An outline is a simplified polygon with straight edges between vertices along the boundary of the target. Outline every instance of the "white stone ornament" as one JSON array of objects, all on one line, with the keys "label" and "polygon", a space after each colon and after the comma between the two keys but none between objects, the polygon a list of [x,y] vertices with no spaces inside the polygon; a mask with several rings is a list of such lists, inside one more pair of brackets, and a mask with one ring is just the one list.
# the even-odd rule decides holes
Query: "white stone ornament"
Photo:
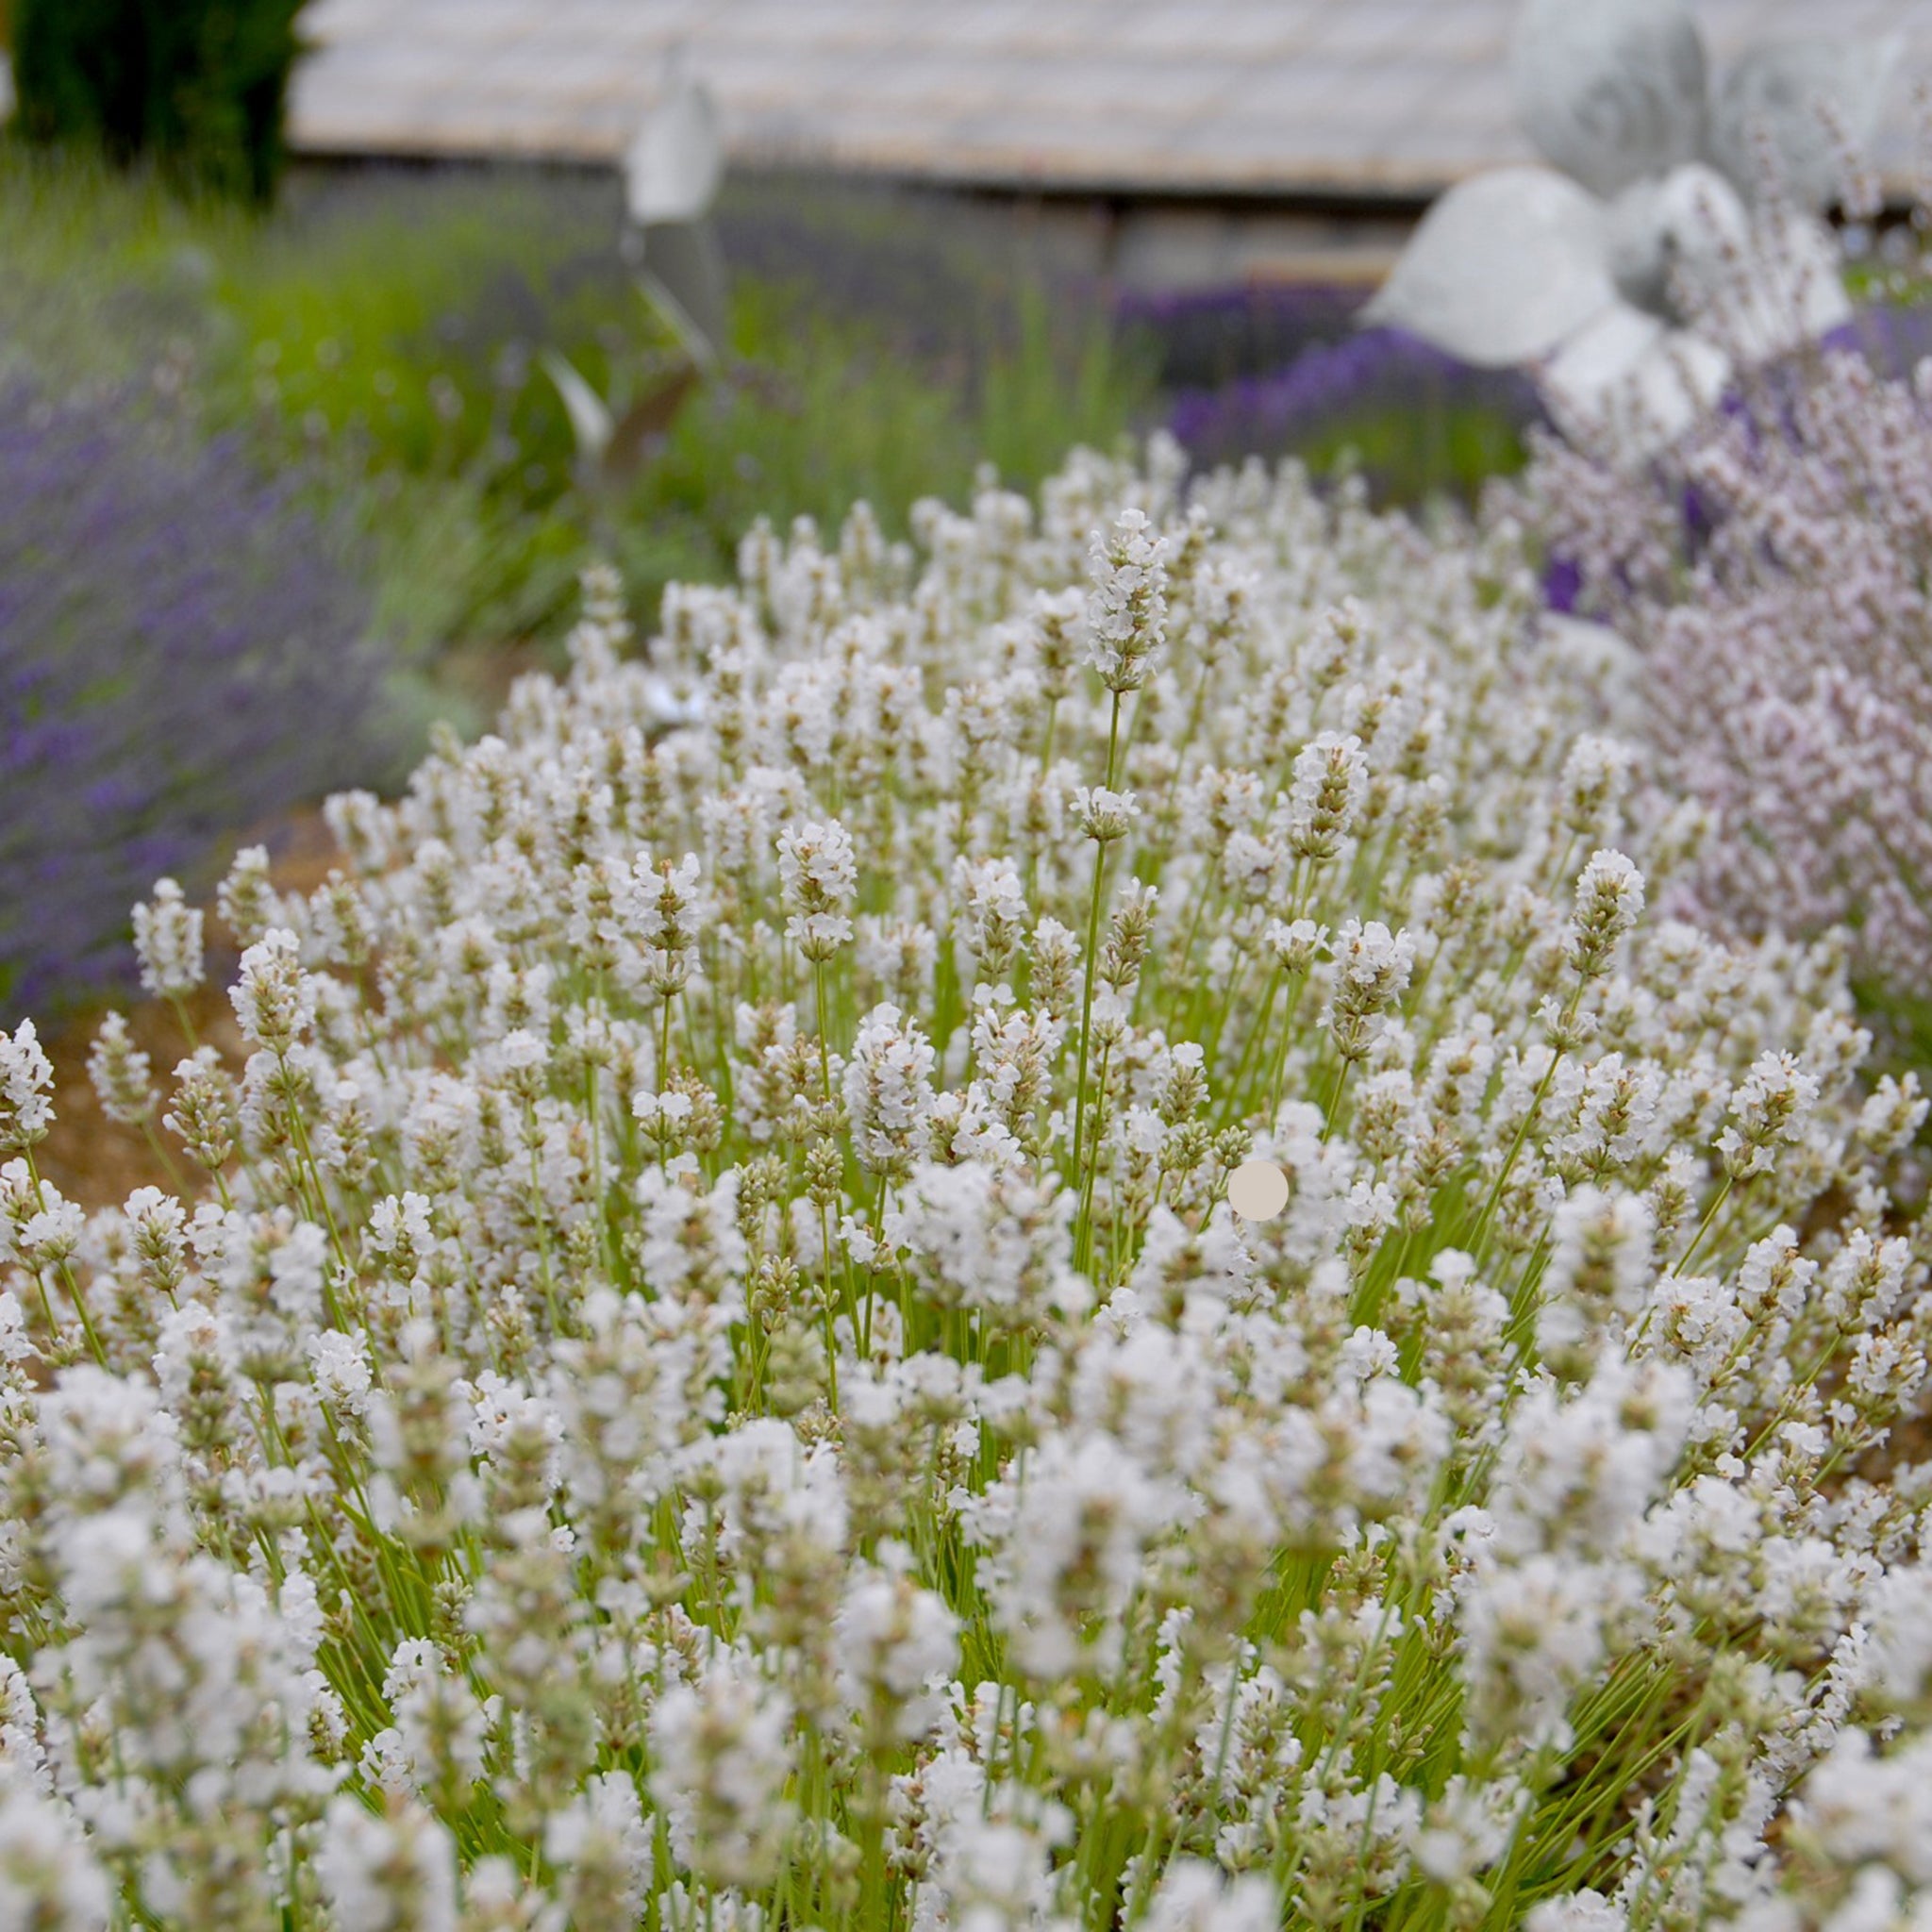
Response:
[{"label": "white stone ornament", "polygon": [[[1635,463],[1668,443],[1720,398],[1735,368],[1781,355],[1851,319],[1835,243],[1819,216],[1840,187],[1841,145],[1863,146],[1876,130],[1899,42],[1810,41],[1767,44],[1744,56],[1711,98],[1704,44],[1682,0],[1524,0],[1511,49],[1519,121],[1552,167],[1515,166],[1460,182],[1432,207],[1363,320],[1397,325],[1479,367],[1526,366],[1560,428]],[[1767,161],[1779,197],[1765,198]]]},{"label": "white stone ornament", "polygon": [[1808,39],[1765,43],[1747,52],[1726,75],[1714,103],[1710,131],[1710,157],[1739,185],[1755,193],[1758,166],[1751,130],[1761,125],[1770,134],[1783,192],[1802,208],[1820,214],[1840,192],[1842,159],[1816,104],[1823,99],[1840,121],[1843,134],[1857,144],[1868,140],[1882,120],[1889,83],[1904,50],[1901,36],[1874,39]]},{"label": "white stone ornament", "polygon": [[593,469],[604,458],[613,437],[615,422],[609,407],[568,359],[556,350],[545,348],[539,358],[559,392],[571,424],[580,462]]},{"label": "white stone ornament", "polygon": [[624,158],[626,207],[630,219],[640,226],[697,221],[707,213],[723,181],[723,147],[718,113],[710,91],[686,72],[681,58],[675,54],[667,63],[665,85],[660,98],[642,121]]},{"label": "white stone ornament", "polygon": [[1728,356],[1692,331],[1674,328],[1658,318],[1618,300],[1548,357],[1533,371],[1544,402],[1559,429],[1575,440],[1597,439],[1633,461],[1667,445],[1722,396],[1732,369]]},{"label": "white stone ornament", "polygon": [[[1398,324],[1465,361],[1483,367],[1504,367],[1542,358],[1617,299],[1609,270],[1606,210],[1602,203],[1569,178],[1546,169],[1524,165],[1480,174],[1455,186],[1433,204],[1367,312],[1373,320]],[[1483,275],[1471,275],[1472,261],[1483,263]]]},{"label": "white stone ornament", "polygon": [[713,367],[724,350],[727,319],[725,275],[708,215],[724,174],[721,121],[710,91],[686,70],[680,51],[675,49],[667,60],[661,96],[643,120],[625,155],[624,166],[626,210],[631,226],[626,244],[646,297],[671,321],[695,363],[704,368]]},{"label": "white stone ornament", "polygon": [[[723,179],[724,155],[718,112],[710,91],[686,70],[681,50],[674,48],[667,58],[659,97],[641,123],[623,160],[626,225],[621,242],[644,301],[675,329],[690,367],[625,408],[613,408],[559,352],[546,348],[540,358],[565,406],[576,444],[579,475],[585,482],[620,481],[636,468],[650,439],[667,428],[679,401],[699,374],[714,370],[726,345],[727,277],[708,214]],[[675,708],[659,718],[668,729],[687,721]]]},{"label": "white stone ornament", "polygon": [[1526,0],[1518,20],[1511,49],[1512,84],[1519,121],[1541,155],[1605,201],[1643,179],[1702,158],[1706,144],[1708,88],[1704,42],[1680,0]]}]

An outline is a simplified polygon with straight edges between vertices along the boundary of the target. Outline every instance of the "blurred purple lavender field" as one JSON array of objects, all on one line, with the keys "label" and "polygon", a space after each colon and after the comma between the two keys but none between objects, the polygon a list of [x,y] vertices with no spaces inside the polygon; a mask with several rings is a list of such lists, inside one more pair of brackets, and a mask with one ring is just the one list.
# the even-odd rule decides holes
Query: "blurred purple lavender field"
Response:
[{"label": "blurred purple lavender field", "polygon": [[9,478],[8,516],[0,526],[0,786],[13,804],[0,823],[0,1016],[46,1009],[126,976],[128,910],[164,873],[199,884],[221,841],[298,800],[380,767],[382,658],[366,642],[370,601],[333,531],[299,502],[294,479],[264,480],[230,439],[186,444],[118,391],[53,405],[26,383],[0,390],[0,474]]},{"label": "blurred purple lavender field", "polygon": [[1531,382],[1518,372],[1477,370],[1396,328],[1357,328],[1355,320],[1368,291],[1331,284],[1256,283],[1238,289],[1165,295],[1127,294],[1116,306],[1123,328],[1142,330],[1157,345],[1169,426],[1202,470],[1257,456],[1271,461],[1293,457],[1317,473],[1342,465],[1359,472],[1378,501],[1417,504],[1441,491],[1473,499],[1486,476],[1521,466],[1527,430],[1547,421]]},{"label": "blurred purple lavender field", "polygon": [[1475,370],[1396,329],[1357,329],[1355,319],[1370,291],[1361,284],[1256,280],[1230,287],[1182,290],[1110,289],[1102,275],[1016,246],[1012,226],[989,211],[951,206],[941,219],[907,220],[918,197],[857,191],[833,203],[806,187],[726,200],[719,231],[735,267],[750,278],[804,289],[825,312],[876,322],[899,355],[949,367],[967,384],[989,359],[1011,352],[1016,308],[992,293],[1036,278],[1055,314],[1107,316],[1123,352],[1147,364],[1157,402],[1143,427],[1164,421],[1202,470],[1249,458],[1298,458],[1318,473],[1345,461],[1360,470],[1377,499],[1416,504],[1441,491],[1473,498],[1485,476],[1521,465],[1526,429],[1546,420],[1530,381],[1516,373]]},{"label": "blurred purple lavender field", "polygon": [[[1414,504],[1444,490],[1472,499],[1487,477],[1521,467],[1532,430],[1555,428],[1530,376],[1521,370],[1477,369],[1396,327],[1355,327],[1361,291],[1326,286],[1257,285],[1239,290],[1160,296],[1128,294],[1116,307],[1123,327],[1146,329],[1158,343],[1170,427],[1201,470],[1258,456],[1271,460],[1292,456],[1318,472],[1343,460],[1359,469],[1378,500]],[[1909,301],[1868,304],[1826,345],[1861,348],[1880,375],[1905,378],[1932,352],[1932,308]],[[1557,565],[1552,579],[1552,602],[1567,609],[1567,566]]]},{"label": "blurred purple lavender field", "polygon": [[1321,282],[1251,282],[1234,287],[1172,291],[1124,291],[1114,308],[1122,326],[1146,330],[1158,344],[1160,382],[1174,391],[1213,390],[1239,379],[1281,371],[1312,347],[1343,343],[1355,333],[1354,319],[1367,294],[1366,289]]},{"label": "blurred purple lavender field", "polygon": [[1477,370],[1400,330],[1377,326],[1333,343],[1314,343],[1284,369],[1235,379],[1215,389],[1182,391],[1174,402],[1169,425],[1203,469],[1254,456],[1300,458],[1317,468],[1352,448],[1379,497],[1413,502],[1441,488],[1474,489],[1487,475],[1516,466],[1527,429],[1547,420],[1529,379],[1519,372]]}]

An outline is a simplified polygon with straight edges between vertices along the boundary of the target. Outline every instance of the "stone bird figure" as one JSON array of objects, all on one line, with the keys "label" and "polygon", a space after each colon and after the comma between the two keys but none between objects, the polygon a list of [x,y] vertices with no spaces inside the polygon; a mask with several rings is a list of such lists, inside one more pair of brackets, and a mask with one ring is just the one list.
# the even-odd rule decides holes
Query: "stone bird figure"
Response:
[{"label": "stone bird figure", "polygon": [[1477,366],[1526,365],[1565,433],[1597,438],[1632,462],[1665,445],[1720,396],[1736,368],[1776,356],[1851,319],[1836,247],[1822,216],[1840,187],[1844,158],[1875,134],[1900,42],[1823,38],[1763,43],[1744,55],[1713,92],[1704,42],[1681,0],[1524,0],[1512,39],[1512,81],[1519,122],[1547,163],[1484,172],[1448,191],[1430,209],[1363,320],[1397,325]]}]

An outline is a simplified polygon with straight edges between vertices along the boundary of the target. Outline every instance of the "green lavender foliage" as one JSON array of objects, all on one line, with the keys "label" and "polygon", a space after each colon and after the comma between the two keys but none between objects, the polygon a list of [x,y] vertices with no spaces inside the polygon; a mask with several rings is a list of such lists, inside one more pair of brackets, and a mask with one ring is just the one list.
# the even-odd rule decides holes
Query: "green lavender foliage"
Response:
[{"label": "green lavender foliage", "polygon": [[576,574],[592,552],[618,557],[641,614],[653,610],[664,582],[728,569],[738,532],[758,512],[835,524],[862,496],[895,536],[921,496],[964,494],[982,458],[1029,488],[1077,441],[1107,446],[1150,413],[1153,372],[1095,300],[1058,304],[992,224],[946,236],[926,205],[781,181],[736,183],[720,208],[725,244],[739,262],[730,369],[689,404],[638,474],[614,487],[585,488],[564,409],[539,359],[555,349],[619,407],[661,375],[675,345],[631,284],[615,244],[622,208],[615,180],[504,169],[298,175],[267,222],[207,201],[186,205],[152,177],[120,178],[75,157],[0,152],[0,362],[25,360],[50,389],[83,380],[154,382],[216,432],[239,431],[276,462],[297,456],[366,531],[379,559],[378,609],[386,627],[426,651],[469,641],[560,637],[572,617]]}]

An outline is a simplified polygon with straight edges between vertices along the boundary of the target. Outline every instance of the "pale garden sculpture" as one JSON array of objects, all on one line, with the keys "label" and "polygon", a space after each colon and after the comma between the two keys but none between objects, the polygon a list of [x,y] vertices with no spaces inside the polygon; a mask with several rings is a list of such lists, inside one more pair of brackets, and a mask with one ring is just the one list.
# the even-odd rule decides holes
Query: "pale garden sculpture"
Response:
[{"label": "pale garden sculpture", "polygon": [[717,109],[709,90],[687,70],[679,50],[668,58],[660,96],[644,118],[623,160],[626,217],[621,245],[645,301],[673,329],[683,354],[679,361],[628,402],[602,397],[571,363],[552,348],[541,358],[569,412],[586,483],[621,482],[635,470],[653,438],[663,435],[697,381],[716,370],[725,349],[727,282],[709,212],[724,176],[723,144]]},{"label": "pale garden sculpture", "polygon": [[1735,369],[1785,352],[1850,320],[1835,243],[1821,216],[1840,192],[1849,160],[1875,133],[1899,42],[1836,38],[1767,42],[1749,50],[1714,89],[1700,32],[1680,0],[1525,0],[1511,48],[1518,119],[1549,165],[1502,167],[1459,183],[1432,207],[1365,319],[1398,325],[1476,365],[1530,367],[1557,421],[1569,434],[1603,437],[1628,460],[1664,445],[1720,396]]},{"label": "pale garden sculpture", "polygon": [[708,88],[687,72],[680,50],[675,50],[666,66],[664,89],[657,105],[641,125],[624,160],[628,227],[625,244],[649,295],[672,317],[694,360],[707,369],[716,362],[725,343],[725,275],[708,213],[724,178],[723,144],[717,108]]}]

